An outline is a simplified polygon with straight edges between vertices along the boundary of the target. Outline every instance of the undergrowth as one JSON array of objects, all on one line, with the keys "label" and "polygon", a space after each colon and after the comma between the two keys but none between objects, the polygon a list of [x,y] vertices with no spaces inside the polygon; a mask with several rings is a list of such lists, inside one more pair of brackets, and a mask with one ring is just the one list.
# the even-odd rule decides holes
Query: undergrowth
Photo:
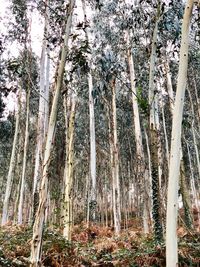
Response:
[{"label": "undergrowth", "polygon": [[[115,237],[111,229],[94,226],[87,229],[85,225],[78,225],[74,230],[71,242],[66,241],[58,230],[48,228],[44,230],[43,237],[42,264],[49,267],[67,267],[76,266],[78,267],[103,266],[144,267],[158,267],[166,266],[165,253],[165,244],[158,245],[154,241],[152,235],[144,235],[139,231],[135,229],[124,230],[119,237]],[[32,233],[32,229],[25,226],[21,227],[17,226],[8,226],[0,229],[0,266],[5,267],[19,266],[24,267],[28,266],[28,261],[30,254],[30,250]],[[200,266],[200,237],[199,233],[192,233],[182,232],[179,236],[179,266],[191,266],[196,267]]]}]

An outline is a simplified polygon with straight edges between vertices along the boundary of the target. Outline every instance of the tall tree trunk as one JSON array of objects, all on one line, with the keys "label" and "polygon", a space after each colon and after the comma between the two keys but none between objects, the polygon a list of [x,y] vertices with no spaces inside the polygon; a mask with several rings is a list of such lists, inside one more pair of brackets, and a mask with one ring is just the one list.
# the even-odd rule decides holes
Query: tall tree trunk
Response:
[{"label": "tall tree trunk", "polygon": [[177,221],[178,199],[178,185],[180,168],[181,146],[181,132],[183,109],[184,100],[186,83],[187,79],[188,57],[189,33],[190,18],[191,18],[194,0],[188,0],[185,7],[184,18],[183,16],[182,33],[180,55],[179,67],[177,85],[176,97],[175,101],[173,118],[172,127],[171,146],[170,155],[170,163],[168,185],[167,208],[166,240],[166,255],[167,267],[174,267],[178,266],[178,260],[177,237]]},{"label": "tall tree trunk", "polygon": [[[32,190],[33,200],[32,215],[34,220],[34,218],[38,204],[39,186],[39,182],[41,174],[42,169],[41,168],[43,157],[43,151],[45,139],[45,136],[47,132],[48,117],[49,95],[49,60],[49,55],[46,55],[47,51],[47,49],[50,50],[47,47],[47,39],[46,34],[48,34],[48,10],[47,12],[48,7],[46,6],[45,20],[44,33],[44,37],[42,47],[41,57],[40,64],[40,86],[39,109],[38,117],[37,134],[37,140],[35,156],[35,163],[33,183],[33,192]],[[47,0],[45,5],[48,5],[48,0]],[[46,63],[46,68],[45,67],[45,61]],[[46,61],[47,58],[47,63]]]},{"label": "tall tree trunk", "polygon": [[95,125],[94,106],[94,101],[92,93],[93,91],[93,81],[91,73],[91,70],[88,74],[89,95],[89,102],[90,130],[90,168],[91,186],[90,205],[91,208],[92,206],[92,210],[90,210],[92,220],[95,220],[96,216],[96,207],[97,203],[96,198],[96,146],[95,129]]},{"label": "tall tree trunk", "polygon": [[30,85],[28,85],[28,90],[26,93],[26,119],[25,134],[25,138],[23,152],[23,164],[22,169],[21,184],[19,200],[18,211],[18,224],[22,224],[23,218],[23,205],[25,186],[25,179],[27,160],[28,145],[29,135],[29,120],[30,102]]},{"label": "tall tree trunk", "polygon": [[112,134],[111,141],[111,161],[112,167],[111,165],[112,171],[112,175],[113,195],[113,213],[114,223],[115,233],[118,235],[120,233],[121,227],[121,220],[120,195],[120,191],[119,170],[119,147],[117,133],[117,123],[116,102],[116,90],[115,79],[112,79],[110,83],[112,93],[111,114],[111,136]]},{"label": "tall tree trunk", "polygon": [[139,114],[138,103],[136,87],[134,66],[133,57],[130,45],[129,34],[128,32],[127,36],[128,54],[127,52],[129,66],[131,85],[132,97],[132,101],[134,117],[134,128],[135,132],[136,150],[137,163],[139,167],[139,178],[143,185],[144,185],[143,192],[144,192],[143,197],[143,202],[144,214],[143,218],[144,232],[147,233],[149,232],[148,222],[147,209],[148,205],[147,184],[147,174],[145,166],[145,162],[144,151],[142,141],[142,136],[140,120]]},{"label": "tall tree trunk", "polygon": [[[91,186],[90,197],[89,195],[90,201],[90,205],[91,209],[89,210],[90,214],[90,218],[94,221],[96,216],[96,207],[97,203],[96,196],[96,147],[95,126],[95,121],[94,108],[93,89],[93,81],[91,67],[91,58],[90,58],[88,63],[89,67],[88,75],[87,80],[88,78],[89,96],[89,108],[90,128],[90,172]],[[85,0],[82,0],[84,19],[85,23],[87,23],[86,8]],[[89,41],[89,35],[88,28],[86,28],[86,39],[88,43]]]},{"label": "tall tree trunk", "polygon": [[[180,189],[182,197],[183,204],[185,215],[185,219],[186,225],[190,228],[192,227],[191,214],[190,204],[189,197],[186,191],[186,187],[185,172],[185,168],[184,164],[182,146],[181,148],[180,155],[181,155],[180,174]],[[168,59],[166,59],[165,66],[167,82],[167,87],[169,96],[170,104],[170,111],[173,118],[174,106],[174,101],[175,103],[174,97],[171,78],[169,65],[168,63]],[[189,99],[191,95],[189,90],[188,89]]]},{"label": "tall tree trunk", "polygon": [[17,144],[19,129],[19,124],[21,109],[21,85],[19,86],[18,97],[18,104],[16,114],[15,130],[13,142],[11,155],[9,169],[7,179],[6,188],[3,205],[2,218],[1,225],[5,225],[8,221],[8,218],[9,202],[12,186],[13,180],[13,175],[15,166],[16,158],[16,152]]},{"label": "tall tree trunk", "polygon": [[46,77],[45,92],[44,96],[45,100],[44,109],[44,117],[45,115],[44,122],[44,140],[46,137],[47,132],[48,128],[49,116],[49,97],[50,81],[50,48],[47,44],[46,53]]},{"label": "tall tree trunk", "polygon": [[64,205],[63,216],[64,226],[63,235],[67,240],[71,240],[72,224],[73,213],[72,212],[73,202],[72,204],[73,196],[72,192],[73,178],[74,156],[74,149],[73,145],[74,141],[74,129],[75,115],[75,111],[76,103],[75,96],[68,96],[68,100],[64,99],[65,116],[66,130],[66,157],[65,161],[64,180]]},{"label": "tall tree trunk", "polygon": [[154,226],[154,233],[156,241],[158,242],[162,241],[163,237],[162,222],[161,222],[160,199],[159,176],[158,143],[159,134],[157,125],[156,120],[156,94],[154,80],[155,72],[156,50],[157,44],[158,24],[160,17],[160,7],[158,7],[156,22],[153,34],[152,47],[150,64],[149,87],[149,106],[150,110],[149,125],[150,150],[151,160],[151,165],[152,187],[152,197],[153,203],[152,210],[152,214]]},{"label": "tall tree trunk", "polygon": [[66,15],[67,16],[64,41],[61,50],[61,57],[59,62],[55,79],[55,92],[53,100],[49,122],[48,131],[46,141],[44,156],[42,172],[42,177],[39,196],[39,204],[36,215],[35,220],[33,227],[33,234],[31,248],[31,259],[30,259],[32,267],[36,267],[40,265],[41,254],[42,240],[42,235],[43,231],[47,197],[48,177],[48,173],[50,161],[50,158],[55,130],[57,114],[59,97],[62,84],[65,66],[68,48],[68,43],[71,27],[72,19],[72,15],[75,3],[75,0],[71,0],[70,3],[69,8]]}]

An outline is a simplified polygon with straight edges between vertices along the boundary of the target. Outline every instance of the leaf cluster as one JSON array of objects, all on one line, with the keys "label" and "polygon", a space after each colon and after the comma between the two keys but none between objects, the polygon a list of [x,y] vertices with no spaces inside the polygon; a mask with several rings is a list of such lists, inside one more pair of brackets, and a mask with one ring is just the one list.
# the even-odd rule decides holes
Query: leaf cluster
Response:
[{"label": "leaf cluster", "polygon": [[149,108],[148,99],[143,96],[142,92],[142,88],[139,86],[137,89],[137,99],[138,105],[141,110],[143,114],[148,115],[149,113]]}]

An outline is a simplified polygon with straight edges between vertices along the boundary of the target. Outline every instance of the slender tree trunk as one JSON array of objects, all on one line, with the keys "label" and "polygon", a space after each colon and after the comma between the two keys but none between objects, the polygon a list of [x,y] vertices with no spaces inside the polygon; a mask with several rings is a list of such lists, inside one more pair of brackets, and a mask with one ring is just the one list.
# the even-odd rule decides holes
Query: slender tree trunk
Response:
[{"label": "slender tree trunk", "polygon": [[173,114],[174,104],[174,95],[172,85],[172,83],[170,69],[168,61],[168,58],[166,58],[166,60],[164,64],[166,74],[167,88],[169,97],[170,109],[172,114]]},{"label": "slender tree trunk", "polygon": [[181,159],[180,168],[180,190],[182,197],[184,211],[185,223],[188,229],[192,229],[192,219],[191,206],[189,197],[188,192],[188,188],[186,182],[185,170],[184,165],[183,159]]},{"label": "slender tree trunk", "polygon": [[112,129],[111,127],[112,135],[112,163],[112,172],[113,192],[113,211],[114,223],[115,233],[118,235],[120,233],[121,227],[121,218],[120,197],[120,191],[119,170],[119,153],[117,131],[117,124],[116,103],[116,96],[115,79],[112,79],[110,85],[111,83],[112,97],[112,117],[111,121]]},{"label": "slender tree trunk", "polygon": [[175,101],[173,118],[172,127],[171,146],[170,155],[170,162],[169,175],[168,186],[167,209],[167,214],[166,237],[166,255],[167,267],[174,267],[178,266],[178,259],[177,236],[177,221],[178,199],[178,185],[180,168],[181,146],[181,131],[182,121],[183,107],[185,92],[186,82],[187,78],[188,56],[189,35],[189,31],[190,19],[191,18],[194,0],[188,0],[186,4],[182,27],[182,34],[180,54],[179,70],[178,75],[176,97]]},{"label": "slender tree trunk", "polygon": [[195,130],[194,126],[195,120],[195,114],[194,107],[191,94],[189,90],[188,91],[190,102],[191,109],[192,113],[192,116],[193,118],[191,127],[193,140],[195,150],[196,158],[197,168],[199,177],[200,179],[200,162],[199,151],[196,138]]},{"label": "slender tree trunk", "polygon": [[164,107],[164,103],[162,103],[161,112],[162,110],[162,118],[163,128],[164,134],[165,144],[166,156],[168,168],[169,168],[169,144],[168,140],[167,131],[165,117]]},{"label": "slender tree trunk", "polygon": [[39,200],[39,204],[36,215],[35,220],[33,227],[33,234],[31,248],[31,259],[30,259],[32,267],[37,267],[40,265],[42,242],[42,236],[44,224],[44,218],[45,214],[47,197],[48,177],[48,173],[50,161],[50,158],[52,147],[55,130],[57,114],[58,106],[58,102],[63,78],[68,47],[68,43],[71,27],[73,9],[76,1],[72,0],[70,2],[69,9],[67,13],[67,16],[64,41],[61,51],[61,56],[56,75],[55,86],[55,92],[52,105],[46,141],[44,156],[42,172],[42,177],[40,189]]},{"label": "slender tree trunk", "polygon": [[30,102],[30,87],[29,87],[27,92],[26,101],[26,119],[25,134],[25,138],[23,152],[23,164],[22,169],[21,184],[19,201],[18,210],[18,224],[22,224],[23,218],[23,205],[25,186],[25,179],[27,160],[28,143],[29,135],[29,120]]},{"label": "slender tree trunk", "polygon": [[90,201],[89,198],[89,194],[90,182],[89,175],[87,175],[86,178],[85,194],[86,204],[87,204],[86,217],[86,222],[87,228],[89,227],[90,217],[89,219],[90,215],[90,209],[89,205]]},{"label": "slender tree trunk", "polygon": [[[40,65],[40,87],[39,110],[38,118],[37,135],[37,142],[35,156],[35,163],[33,183],[33,192],[32,190],[33,198],[33,202],[32,200],[33,205],[32,209],[33,213],[33,220],[34,218],[38,205],[39,187],[39,182],[41,174],[41,168],[43,157],[43,151],[45,139],[45,136],[47,132],[48,119],[49,93],[49,73],[50,69],[49,62],[49,55],[46,55],[48,47],[47,46],[46,34],[48,34],[48,15],[47,6],[46,8],[45,21],[44,32],[44,36],[43,40],[41,56]],[[48,5],[48,0],[47,0],[45,5]],[[46,63],[46,68],[45,67],[45,61]],[[46,58],[47,58],[47,62],[46,62]]]},{"label": "slender tree trunk", "polygon": [[96,198],[96,146],[95,129],[95,125],[94,106],[94,101],[92,93],[93,91],[93,81],[91,73],[89,72],[88,76],[89,94],[89,104],[90,124],[90,168],[91,186],[90,205],[93,206],[93,211],[91,215],[92,219],[95,220],[96,216],[96,207],[97,203]]},{"label": "slender tree trunk", "polygon": [[143,199],[143,204],[144,214],[143,218],[144,232],[147,233],[149,232],[148,224],[147,209],[148,195],[146,195],[147,191],[147,185],[148,181],[147,180],[148,176],[143,174],[145,174],[146,173],[144,151],[142,141],[142,136],[140,120],[139,113],[137,95],[135,78],[135,74],[133,58],[132,52],[130,47],[129,34],[129,32],[127,36],[128,54],[127,52],[129,67],[131,83],[132,99],[134,118],[134,123],[135,137],[136,145],[137,163],[139,166],[139,178],[142,182],[142,184],[144,184],[143,192],[144,190]]},{"label": "slender tree trunk", "polygon": [[[64,222],[64,226],[63,235],[67,240],[71,240],[72,224],[72,212],[73,202],[72,204],[73,197],[72,193],[73,177],[74,155],[74,150],[73,146],[74,140],[74,129],[75,115],[75,111],[76,103],[75,96],[69,97],[68,95],[68,103],[66,103],[66,97],[64,100],[65,113],[66,133],[66,157],[65,161],[64,180],[64,210],[63,214],[64,218],[63,220]],[[67,116],[67,110],[69,113],[68,119]]]},{"label": "slender tree trunk", "polygon": [[149,87],[149,107],[150,109],[149,128],[150,147],[151,163],[152,189],[152,197],[153,203],[152,210],[152,214],[154,225],[154,233],[156,241],[158,242],[162,241],[163,237],[162,222],[161,222],[160,199],[159,176],[159,167],[158,141],[159,135],[156,118],[156,95],[154,80],[155,76],[156,49],[157,45],[158,24],[160,15],[160,7],[158,7],[158,12],[155,26],[153,34],[152,47],[150,64]]},{"label": "slender tree trunk", "polygon": [[21,86],[19,86],[18,99],[18,104],[16,114],[15,131],[14,136],[12,149],[9,168],[7,179],[6,188],[3,205],[2,218],[1,225],[5,225],[8,221],[8,218],[9,202],[12,186],[13,180],[13,175],[15,166],[16,158],[16,152],[17,144],[19,129],[19,124],[21,109]]},{"label": "slender tree trunk", "polygon": [[44,96],[45,100],[44,107],[44,139],[46,138],[47,130],[48,130],[49,114],[49,96],[50,80],[50,48],[47,44],[46,53],[46,79],[45,92]]},{"label": "slender tree trunk", "polygon": [[[89,66],[88,78],[89,96],[89,107],[90,127],[90,174],[91,182],[90,203],[90,208],[91,206],[90,212],[90,216],[93,221],[95,220],[96,214],[96,207],[97,203],[96,198],[96,147],[95,126],[95,120],[94,109],[93,88],[93,80],[91,70],[91,57],[88,64]],[[83,10],[85,23],[87,22],[86,9],[85,0],[82,0]],[[89,33],[86,27],[86,39],[88,43],[89,41]]]}]

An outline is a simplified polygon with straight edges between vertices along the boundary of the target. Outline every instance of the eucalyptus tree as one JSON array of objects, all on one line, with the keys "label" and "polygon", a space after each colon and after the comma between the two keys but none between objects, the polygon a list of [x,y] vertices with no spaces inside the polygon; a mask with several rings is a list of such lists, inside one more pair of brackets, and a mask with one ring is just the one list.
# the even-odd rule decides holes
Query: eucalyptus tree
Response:
[{"label": "eucalyptus tree", "polygon": [[[105,108],[104,114],[101,115],[106,117],[105,118],[107,122],[109,131],[108,130],[109,141],[108,148],[110,160],[107,163],[110,169],[109,171],[112,178],[111,182],[112,198],[111,205],[113,214],[112,219],[114,223],[115,232],[119,234],[121,226],[121,196],[123,193],[123,187],[120,191],[122,174],[120,171],[120,165],[122,161],[120,148],[121,144],[118,139],[118,132],[121,127],[118,123],[118,117],[119,119],[118,110],[119,110],[118,106],[120,102],[120,97],[124,94],[123,90],[120,90],[121,82],[124,78],[121,74],[125,72],[126,64],[123,58],[124,54],[123,49],[124,42],[123,33],[123,28],[119,22],[121,18],[117,18],[119,10],[118,3],[111,1],[106,1],[103,5],[99,6],[97,4],[97,13],[94,17],[94,22],[95,42],[99,44],[94,49],[96,56],[95,55],[96,63],[96,71],[97,77],[96,85],[99,91],[97,101],[102,103]],[[104,21],[104,24],[101,23],[101,17]],[[109,188],[107,188],[107,193]]]},{"label": "eucalyptus tree", "polygon": [[9,202],[12,186],[13,179],[13,175],[16,159],[16,150],[18,137],[19,129],[19,119],[21,108],[21,87],[19,87],[19,89],[18,94],[19,92],[18,98],[18,102],[16,116],[15,128],[15,132],[13,142],[11,156],[10,161],[8,174],[7,178],[6,189],[3,204],[3,209],[2,216],[1,225],[5,225],[8,221]]},{"label": "eucalyptus tree", "polygon": [[55,81],[54,85],[55,91],[50,114],[49,123],[46,141],[45,148],[42,171],[42,176],[40,190],[39,199],[39,203],[33,227],[33,233],[31,249],[31,266],[39,266],[41,258],[42,236],[43,229],[45,216],[45,212],[47,199],[47,195],[48,191],[47,192],[48,180],[48,172],[53,141],[56,123],[57,112],[58,108],[58,102],[64,75],[68,47],[69,37],[71,29],[72,17],[75,1],[71,0],[69,4],[65,2],[66,16],[66,20],[64,24],[64,39],[60,51],[60,56],[57,67],[55,77]]},{"label": "eucalyptus tree", "polygon": [[45,1],[45,8],[43,16],[45,21],[44,24],[44,33],[42,47],[40,63],[40,80],[39,103],[38,123],[37,130],[37,142],[35,154],[35,163],[33,183],[33,188],[32,192],[33,196],[33,208],[32,213],[34,217],[37,206],[37,196],[39,192],[39,183],[41,172],[41,162],[43,158],[43,151],[48,122],[49,114],[49,90],[50,60],[48,39],[49,31],[49,14],[48,9],[49,1]]},{"label": "eucalyptus tree", "polygon": [[[199,87],[199,83],[200,79],[196,74],[200,71],[200,63],[199,50],[199,43],[196,47],[196,42],[192,42],[192,45],[190,46],[188,66],[188,82],[186,98],[189,97],[189,103],[188,103],[186,112],[185,112],[187,116],[185,116],[187,120],[186,126],[187,134],[185,136],[187,148],[189,166],[190,166],[188,171],[189,173],[188,177],[191,173],[191,179],[188,181],[191,187],[191,192],[193,205],[194,209],[200,210],[200,204],[197,197],[199,188],[198,183],[199,185],[199,170],[200,166],[199,161],[199,143],[200,139],[198,133],[200,128],[199,120],[200,122],[199,111],[199,94],[197,88]],[[194,19],[197,11],[195,7],[191,23],[191,25],[194,25]],[[193,30],[198,29],[196,26]],[[191,31],[192,34],[196,33]]]},{"label": "eucalyptus tree", "polygon": [[119,234],[121,229],[121,202],[120,204],[121,196],[120,188],[119,171],[119,144],[117,132],[117,122],[116,95],[116,82],[115,78],[112,78],[110,82],[109,80],[109,84],[111,91],[111,103],[109,107],[111,115],[110,122],[110,149],[111,165],[112,181],[113,197],[112,202],[113,200],[113,209],[114,225],[116,234]]},{"label": "eucalyptus tree", "polygon": [[2,204],[4,195],[3,194],[5,187],[4,177],[8,174],[7,173],[9,165],[10,155],[12,147],[12,144],[14,132],[14,124],[15,114],[14,114],[10,112],[6,120],[0,121],[0,145],[1,149],[0,164],[0,186],[1,198],[0,200]]},{"label": "eucalyptus tree", "polygon": [[156,59],[156,53],[158,33],[158,23],[161,18],[162,14],[160,2],[157,7],[157,12],[155,20],[155,24],[153,32],[151,51],[150,61],[149,82],[149,121],[149,134],[150,144],[151,164],[152,186],[152,195],[153,205],[152,209],[154,224],[154,230],[155,236],[157,241],[161,241],[163,237],[162,228],[161,216],[160,209],[160,197],[159,168],[158,164],[159,160],[159,154],[158,150],[159,142],[158,144],[159,137],[158,130],[158,126],[156,117],[158,112],[156,106],[157,98],[157,94],[155,91],[155,85],[154,81],[155,77]]},{"label": "eucalyptus tree", "polygon": [[[144,176],[145,192],[147,192],[148,171],[145,166],[145,157],[143,145],[142,140],[142,135],[140,118],[139,114],[138,99],[138,93],[136,88],[136,84],[135,80],[136,80],[132,50],[130,46],[129,39],[129,35],[128,38],[128,51],[127,56],[129,65],[130,75],[131,84],[132,98],[134,117],[134,127],[135,131],[136,147],[137,161],[139,165],[139,167],[138,167],[140,175]],[[147,233],[149,232],[147,209],[148,211],[148,198],[147,196],[143,196],[144,202],[144,207],[143,205],[144,211],[143,223],[144,227],[144,232]]]},{"label": "eucalyptus tree", "polygon": [[76,102],[76,98],[75,93],[68,90],[68,96],[64,98],[64,106],[65,120],[66,134],[65,132],[66,137],[65,142],[66,150],[64,176],[64,185],[63,216],[63,225],[64,223],[63,235],[66,239],[70,241],[71,239],[72,231],[73,209],[73,176],[74,170],[73,172],[74,164],[74,138],[75,122]]},{"label": "eucalyptus tree", "polygon": [[[92,59],[91,61],[92,55],[92,49],[91,51],[91,55],[89,55],[89,59],[88,66],[89,70],[88,71],[88,79],[89,97],[90,127],[90,173],[91,183],[90,202],[90,207],[92,207],[92,211],[90,208],[88,212],[93,213],[89,217],[93,220],[95,220],[96,214],[95,216],[96,211],[95,210],[97,205],[96,196],[97,189],[96,186],[96,144],[95,129],[95,125],[94,104],[94,100],[93,95],[94,89],[93,85],[92,66]],[[86,4],[85,0],[82,0],[83,11],[84,17],[84,22],[86,29],[85,28],[86,41],[89,46],[90,40],[90,32],[88,31],[87,22]]]},{"label": "eucalyptus tree", "polygon": [[[29,24],[27,16],[27,3],[26,1],[22,1],[18,2],[13,1],[11,4],[11,9],[15,19],[15,25],[12,25],[12,27],[9,33],[9,38],[13,39],[14,35],[16,41],[17,39],[18,43],[18,44],[22,45],[23,49],[26,54],[27,47],[28,35],[28,26]],[[19,110],[17,112],[16,120],[15,133],[14,137],[10,163],[7,180],[6,189],[3,206],[2,221],[2,225],[6,223],[8,219],[9,200],[11,192],[13,179],[13,173],[15,165],[16,147],[18,139],[19,125],[19,118],[21,109],[20,108],[21,104],[20,103],[21,99],[19,99],[18,106]],[[18,76],[17,78],[20,89],[20,93],[23,89],[22,87],[23,85],[23,79],[21,75],[22,75],[23,71],[20,67],[20,63],[19,62],[15,65],[16,64],[10,64],[10,70],[12,70],[14,74]],[[21,97],[21,92],[18,96]],[[23,65],[22,69],[25,66]]]},{"label": "eucalyptus tree", "polygon": [[183,107],[185,91],[187,77],[188,57],[189,35],[190,21],[192,13],[194,2],[193,0],[188,0],[186,3],[184,17],[183,16],[182,32],[179,67],[176,96],[174,108],[172,130],[171,142],[170,161],[169,173],[168,190],[167,213],[166,241],[166,252],[167,266],[173,267],[177,266],[178,262],[177,236],[177,221],[178,199],[178,185],[180,166],[181,135]]},{"label": "eucalyptus tree", "polygon": [[[113,109],[114,105],[114,99],[117,98],[117,102],[121,102],[120,98],[127,96],[127,86],[129,89],[129,84],[127,83],[127,79],[130,79],[127,74],[127,61],[126,63],[127,54],[124,50],[124,45],[125,41],[124,37],[124,33],[131,28],[130,24],[130,20],[132,13],[130,15],[131,5],[126,6],[126,4],[114,2],[115,1],[108,1],[100,6],[97,14],[94,19],[94,27],[96,39],[96,43],[98,39],[98,45],[95,49],[97,61],[96,62],[97,70],[99,67],[104,75],[100,78],[101,82],[97,80],[97,85],[102,93],[101,99],[102,98],[107,106],[110,113],[106,114],[108,122],[110,120],[110,140],[114,140],[114,136],[112,136],[113,126],[116,126],[114,113],[119,109]],[[122,169],[120,169],[118,176],[112,169],[112,165],[118,169],[118,164],[113,163],[123,161],[121,154],[124,147],[119,150],[121,143],[117,145],[118,149],[110,149],[111,164],[111,172],[113,177],[123,176]],[[114,222],[116,231],[120,231],[117,225],[119,220],[116,220],[117,217],[119,218],[122,216],[116,216],[115,205],[115,197],[114,193],[116,190],[113,182],[113,208]],[[111,76],[117,80],[109,85],[109,75],[111,80]],[[112,84],[116,84],[116,91],[111,90],[114,86]],[[119,158],[113,156],[113,151],[117,154]],[[140,178],[143,177],[143,171],[139,170],[141,174]],[[102,24],[100,18],[104,18],[104,24]],[[110,148],[114,147],[110,141],[110,147]],[[119,181],[116,185],[122,183],[118,177]],[[118,90],[121,86],[124,90]],[[127,171],[123,166],[123,172]],[[123,187],[120,195],[123,195]],[[117,127],[121,129],[121,124]],[[105,95],[104,90],[108,91]],[[110,89],[112,92],[112,94],[109,93]],[[125,14],[122,10],[126,10]],[[101,52],[101,56],[97,54]],[[141,167],[143,168],[143,164],[141,163]],[[133,80],[132,73],[131,79]],[[130,55],[129,57],[129,63],[130,61]],[[131,92],[131,89],[128,90]],[[118,195],[118,191],[116,195]],[[118,207],[117,209],[119,213]]]},{"label": "eucalyptus tree", "polygon": [[[29,127],[30,107],[30,97],[31,89],[30,82],[29,78],[24,82],[27,82],[27,86],[24,88],[26,91],[26,116],[25,131],[23,153],[23,163],[21,181],[20,192],[18,210],[18,224],[22,224],[23,220],[23,207],[24,195],[26,179],[25,179],[27,164],[28,143],[29,137]],[[26,65],[25,68],[29,67],[31,71],[32,65],[30,64],[31,56],[30,58],[31,51],[29,52],[25,51],[26,55],[24,60]],[[24,79],[26,77],[27,79],[27,75],[26,75],[22,78]]]}]

